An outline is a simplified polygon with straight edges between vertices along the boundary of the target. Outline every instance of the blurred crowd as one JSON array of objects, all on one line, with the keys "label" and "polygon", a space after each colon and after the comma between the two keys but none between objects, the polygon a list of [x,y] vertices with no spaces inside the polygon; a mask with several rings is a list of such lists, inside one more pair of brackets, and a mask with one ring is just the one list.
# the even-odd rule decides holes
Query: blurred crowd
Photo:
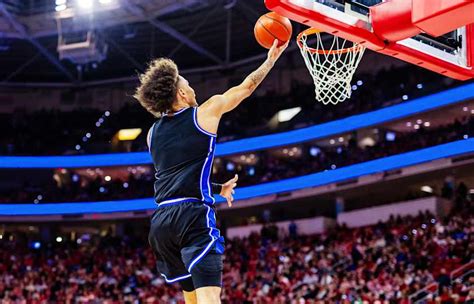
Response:
[{"label": "blurred crowd", "polygon": [[[352,99],[337,105],[325,106],[314,100],[314,85],[301,84],[296,82],[292,83],[291,93],[285,94],[270,91],[262,96],[253,95],[235,111],[224,116],[219,128],[219,140],[224,141],[299,128],[384,107],[420,96],[443,90],[458,83],[434,73],[412,66],[406,66],[395,69],[383,70],[375,74],[359,74],[354,79]],[[32,113],[22,111],[6,114],[0,114],[0,128],[5,131],[0,134],[0,155],[45,155],[116,152],[121,151],[146,151],[146,134],[154,118],[136,103],[125,105],[121,110],[114,112],[104,112],[92,109],[78,109],[68,112],[63,112],[53,109],[46,109]],[[133,143],[116,146],[111,144],[113,136],[122,128],[142,128],[143,132]],[[278,126],[270,126],[269,121],[280,110],[299,106],[303,110],[291,121],[278,124]]]},{"label": "blurred crowd", "polygon": [[[288,152],[279,154],[272,150],[259,151],[245,156],[250,159],[254,157],[256,161],[250,164],[245,162],[237,163],[234,158],[216,158],[214,164],[213,181],[222,183],[231,178],[237,173],[239,177],[239,186],[246,186],[340,168],[349,165],[458,140],[474,137],[474,114],[460,121],[456,120],[453,124],[427,128],[421,126],[417,131],[395,134],[393,139],[387,140],[383,130],[380,130],[379,139],[375,145],[361,148],[357,143],[353,136],[343,144],[327,145],[323,147],[318,147],[311,143],[307,143],[293,147],[279,148],[279,150]],[[32,203],[70,201],[92,201],[126,199],[148,197],[153,196],[154,169],[150,166],[145,170],[129,170],[132,168],[122,167],[126,174],[119,177],[112,176],[104,179],[104,174],[91,176],[77,173],[72,169],[58,169],[68,174],[60,174],[57,170],[51,173],[52,178],[40,178],[19,184],[16,189],[10,188],[0,192],[0,202]],[[293,149],[296,149],[293,156]]]},{"label": "blurred crowd", "polygon": [[[474,214],[471,207],[439,220],[429,213],[420,214],[416,217],[392,217],[388,222],[366,227],[351,229],[339,227],[323,235],[299,235],[297,226],[290,229],[290,233],[283,233],[270,224],[264,227],[261,234],[253,234],[246,238],[228,240],[225,248],[222,303],[296,303],[409,303],[409,296],[433,283],[438,283],[439,294],[432,295],[427,303],[472,303],[474,296],[474,275],[456,278],[450,276],[451,271],[473,260],[474,256]],[[156,271],[153,255],[145,239],[106,236],[82,242],[68,240],[35,248],[29,247],[18,238],[5,236],[0,242],[0,301],[5,304],[18,303],[185,303],[176,285],[167,285]]]}]

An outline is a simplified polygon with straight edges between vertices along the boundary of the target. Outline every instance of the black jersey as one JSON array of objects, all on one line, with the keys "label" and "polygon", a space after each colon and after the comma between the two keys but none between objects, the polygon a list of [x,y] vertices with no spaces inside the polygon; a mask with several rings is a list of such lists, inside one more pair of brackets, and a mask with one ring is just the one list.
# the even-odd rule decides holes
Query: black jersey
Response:
[{"label": "black jersey", "polygon": [[165,115],[153,124],[150,131],[150,151],[156,172],[156,180],[154,184],[155,200],[159,206],[188,201],[201,201],[211,205],[215,202],[212,191],[210,179],[216,143],[216,135],[203,130],[197,123],[197,107],[189,107],[170,115]]}]

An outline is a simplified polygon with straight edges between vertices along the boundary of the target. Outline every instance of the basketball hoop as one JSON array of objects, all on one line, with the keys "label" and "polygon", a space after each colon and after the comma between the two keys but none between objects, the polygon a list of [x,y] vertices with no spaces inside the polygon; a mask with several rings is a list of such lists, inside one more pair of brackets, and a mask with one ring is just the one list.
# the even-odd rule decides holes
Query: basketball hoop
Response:
[{"label": "basketball hoop", "polygon": [[[300,33],[297,37],[297,42],[306,65],[313,79],[315,86],[316,99],[326,105],[330,103],[335,104],[341,102],[350,97],[352,92],[351,81],[355,71],[365,51],[365,47],[359,44],[350,42],[344,39],[334,36],[331,43],[326,43],[327,49],[323,43],[320,30],[310,28]],[[307,41],[309,35],[315,35],[317,39],[315,48],[309,47]],[[346,47],[346,43],[348,44],[352,43],[352,46]]]}]

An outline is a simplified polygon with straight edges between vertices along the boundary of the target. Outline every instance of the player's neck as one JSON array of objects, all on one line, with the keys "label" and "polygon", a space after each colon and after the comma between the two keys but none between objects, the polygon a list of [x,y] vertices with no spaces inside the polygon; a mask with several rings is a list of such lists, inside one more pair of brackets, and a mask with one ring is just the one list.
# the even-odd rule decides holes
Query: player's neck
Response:
[{"label": "player's neck", "polygon": [[188,108],[191,106],[185,102],[181,102],[179,101],[174,105],[173,105],[171,110],[170,113],[175,113],[180,111],[186,108]]}]

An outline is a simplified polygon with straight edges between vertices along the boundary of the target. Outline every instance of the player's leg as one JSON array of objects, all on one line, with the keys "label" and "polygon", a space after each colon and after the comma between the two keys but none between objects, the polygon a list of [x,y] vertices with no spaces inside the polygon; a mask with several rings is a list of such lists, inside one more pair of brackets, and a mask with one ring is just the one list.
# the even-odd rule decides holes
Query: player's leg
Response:
[{"label": "player's leg", "polygon": [[197,302],[196,291],[190,291],[192,292],[185,291],[183,290],[184,299],[186,304],[195,304],[199,303]]},{"label": "player's leg", "polygon": [[186,304],[198,304],[197,300],[196,293],[193,283],[192,278],[189,278],[182,280],[179,282],[183,290],[183,294],[185,301]]},{"label": "player's leg", "polygon": [[209,287],[205,287],[197,288],[195,292],[197,297],[198,304],[220,304],[221,302],[220,297],[221,291],[221,287],[213,286],[207,286]]},{"label": "player's leg", "polygon": [[222,274],[223,266],[222,255],[214,252],[210,252],[203,257],[199,262],[195,264],[191,271],[192,278],[196,293],[198,304],[221,304],[220,298],[222,279]]}]

